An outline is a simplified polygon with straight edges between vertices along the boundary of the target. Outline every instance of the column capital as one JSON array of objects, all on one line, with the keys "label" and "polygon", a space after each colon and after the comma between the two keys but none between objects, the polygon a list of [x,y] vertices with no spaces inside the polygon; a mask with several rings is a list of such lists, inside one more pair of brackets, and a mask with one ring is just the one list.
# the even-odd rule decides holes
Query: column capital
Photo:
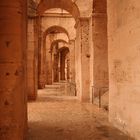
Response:
[{"label": "column capital", "polygon": [[69,44],[70,44],[74,43],[76,39],[71,39],[70,41],[69,39]]},{"label": "column capital", "polygon": [[88,16],[90,17],[79,17],[76,21],[75,28],[77,28],[80,23],[80,22],[85,21],[90,21],[90,20],[92,16]]},{"label": "column capital", "polygon": [[107,13],[93,13],[92,16],[92,18],[107,18]]}]

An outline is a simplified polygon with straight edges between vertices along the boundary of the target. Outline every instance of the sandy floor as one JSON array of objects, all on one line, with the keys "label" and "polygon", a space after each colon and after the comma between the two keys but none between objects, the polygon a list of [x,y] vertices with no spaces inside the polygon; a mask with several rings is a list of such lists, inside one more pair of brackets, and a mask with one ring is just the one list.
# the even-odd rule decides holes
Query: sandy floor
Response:
[{"label": "sandy floor", "polygon": [[29,136],[28,140],[132,140],[126,136],[122,133],[109,125],[107,118],[107,114],[102,110],[100,110],[94,106],[90,104],[79,103],[76,99],[77,98],[72,97],[56,96],[53,92],[53,88],[50,92],[50,88],[47,92],[47,90],[43,90],[39,91],[39,96],[37,101],[35,102],[29,103],[28,107],[29,121]]}]

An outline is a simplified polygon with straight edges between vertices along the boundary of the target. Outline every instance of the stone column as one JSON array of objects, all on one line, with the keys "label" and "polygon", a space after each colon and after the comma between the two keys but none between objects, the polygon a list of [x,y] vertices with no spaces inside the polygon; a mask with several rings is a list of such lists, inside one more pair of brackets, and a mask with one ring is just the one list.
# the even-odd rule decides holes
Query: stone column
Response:
[{"label": "stone column", "polygon": [[24,140],[26,135],[27,123],[27,116],[26,112],[27,108],[26,87],[26,30],[26,23],[27,19],[26,12],[26,6],[27,8],[26,0],[20,0],[22,1],[16,0],[11,1],[7,0],[1,0],[0,5],[0,60],[0,139],[3,140]]},{"label": "stone column", "polygon": [[60,68],[61,66],[61,52],[59,50],[59,58],[58,65],[59,77],[59,82],[61,79],[61,72]]},{"label": "stone column", "polygon": [[51,54],[52,58],[52,70],[51,68],[52,72],[52,84],[54,81],[53,82],[54,77],[53,67],[54,61],[54,54],[53,49]]},{"label": "stone column", "polygon": [[61,72],[60,76],[60,80],[65,80],[65,55],[62,50],[60,58],[60,74]]},{"label": "stone column", "polygon": [[107,22],[106,5],[106,1],[100,2],[100,4],[97,0],[93,1],[95,2],[94,6],[92,19],[93,23],[93,50],[94,48],[93,54],[94,52],[93,57],[94,57],[93,60],[94,67],[93,68],[93,83],[95,88],[94,92],[94,96],[99,96],[99,91],[95,89],[99,88],[101,91],[102,92],[106,91],[109,85],[108,74],[108,49],[107,32]]},{"label": "stone column", "polygon": [[54,74],[53,81],[55,82],[59,82],[59,71],[58,67],[59,61],[59,54],[58,49],[58,45],[57,43],[55,47],[54,45],[54,53],[53,58],[54,56],[53,67],[53,76]]},{"label": "stone column", "polygon": [[70,81],[73,83],[75,83],[75,40],[70,40],[70,45],[69,43],[70,48],[69,46],[70,52]]},{"label": "stone column", "polygon": [[41,25],[42,21],[40,16],[40,25],[39,29],[40,27],[39,34],[39,48],[38,63],[38,88],[41,89],[45,88],[46,80],[46,47],[43,41],[43,34],[41,30]]},{"label": "stone column", "polygon": [[78,95],[81,101],[85,102],[89,102],[90,100],[90,55],[89,50],[90,46],[89,39],[89,18],[80,18],[77,26],[77,32],[78,30],[77,34],[78,38],[77,39],[78,42],[77,43],[79,49],[80,50],[76,51],[77,58],[78,56],[77,65],[77,69],[78,67],[77,74],[78,74],[77,79],[76,81],[78,82],[77,84],[79,89],[77,89],[79,95]]},{"label": "stone column", "polygon": [[70,78],[70,63],[69,52],[67,55],[67,79],[69,82]]},{"label": "stone column", "polygon": [[[54,60],[53,69],[54,75],[53,73],[54,77],[54,80],[52,81],[57,82],[59,82],[59,71],[58,67],[59,59],[59,53],[57,52],[55,53],[54,54]],[[56,49],[56,51],[57,51],[57,50]]]},{"label": "stone column", "polygon": [[43,63],[41,64],[43,64],[42,69],[43,67],[43,73],[42,78],[43,76],[43,83],[45,88],[46,83],[47,79],[46,81],[46,66],[47,68],[46,61],[46,43],[45,45],[43,40],[43,47],[42,45],[43,49],[43,57],[42,55],[43,59]]},{"label": "stone column", "polygon": [[51,39],[47,38],[45,39],[46,41],[46,84],[48,85],[52,85],[52,80],[53,82],[52,77],[52,56],[51,43]]},{"label": "stone column", "polygon": [[51,85],[52,83],[52,54],[50,48],[47,50],[46,57],[47,57],[46,60],[46,65],[47,63],[46,70],[46,83],[47,85]]},{"label": "stone column", "polygon": [[37,70],[38,56],[37,52],[38,54],[37,38],[37,28],[36,30],[37,26],[36,19],[32,17],[31,19],[31,17],[29,18],[28,19],[28,39],[27,56],[27,85],[28,85],[27,89],[28,99],[31,100],[35,100],[37,96],[37,81],[38,78],[37,74],[38,76]]}]

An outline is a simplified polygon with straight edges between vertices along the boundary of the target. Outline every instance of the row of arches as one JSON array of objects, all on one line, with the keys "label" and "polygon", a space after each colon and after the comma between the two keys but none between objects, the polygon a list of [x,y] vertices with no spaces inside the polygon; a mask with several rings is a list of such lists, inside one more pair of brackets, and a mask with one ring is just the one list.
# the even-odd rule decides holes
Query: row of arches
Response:
[{"label": "row of arches", "polygon": [[[28,32],[28,40],[26,34],[26,27],[27,17],[26,13],[27,7],[27,0],[15,0],[11,2],[6,0],[2,0],[0,3],[1,10],[0,14],[1,20],[0,26],[0,30],[2,38],[0,38],[1,44],[4,44],[0,54],[0,70],[2,74],[0,81],[1,97],[2,97],[0,101],[1,106],[0,107],[2,114],[0,117],[1,132],[5,132],[0,136],[0,139],[5,139],[5,138],[9,140],[14,139],[14,140],[25,139],[26,135],[27,127],[27,94],[32,99],[36,99],[37,95],[37,88],[44,88],[47,80],[50,78],[46,78],[46,60],[60,60],[61,66],[61,71],[60,78],[57,71],[58,67],[53,67],[53,71],[51,70],[50,79],[54,81],[60,79],[62,80],[67,79],[75,80],[78,99],[85,102],[90,102],[92,95],[92,89],[94,77],[93,68],[93,62],[92,60],[94,55],[92,38],[93,34],[92,25],[92,1],[78,0],[43,0],[39,1],[39,5],[36,7],[29,7],[30,11],[28,14],[28,18],[30,18]],[[52,27],[44,32],[43,24],[44,12],[53,8],[60,8],[65,10],[69,12],[75,20],[76,24],[75,25],[76,34],[75,38],[71,38],[69,32],[64,28],[60,27],[56,27],[56,24]],[[56,65],[54,66],[58,66],[58,61],[55,61]],[[62,48],[57,46],[62,43]],[[55,63],[50,63],[48,67],[54,64]],[[26,49],[26,42],[28,41],[28,45]],[[55,59],[58,58],[58,54],[60,55],[60,59]],[[66,44],[70,45],[67,48]],[[71,70],[69,71],[69,64]],[[70,65],[69,62],[69,56],[70,58]],[[48,59],[45,59],[47,55]],[[101,70],[100,73],[104,73]],[[30,35],[32,37],[29,39]],[[102,81],[103,85],[105,83]],[[5,30],[3,27],[4,24]],[[3,76],[6,75],[6,78]]]},{"label": "row of arches", "polygon": [[92,98],[94,101],[94,95],[98,96],[95,89],[98,91],[104,87],[109,88],[110,113],[109,111],[110,120],[114,125],[126,132],[128,132],[138,140],[140,136],[139,130],[140,123],[138,109],[140,105],[139,102],[140,81],[139,52],[140,43],[139,38],[140,31],[139,30],[140,4],[138,0],[132,0],[120,2],[120,0],[113,1],[111,0],[45,0],[33,0],[38,3],[33,6],[32,1],[28,9],[28,18],[30,18],[28,32],[28,36],[32,36],[32,38],[28,38],[26,33],[27,29],[27,0],[15,0],[11,1],[7,0],[1,0],[0,5],[0,84],[0,139],[17,140],[21,140],[26,139],[27,127],[27,93],[32,99],[36,99],[38,87],[44,85],[44,57],[47,53],[43,53],[43,49],[42,20],[45,11],[54,8],[60,8],[66,10],[72,15],[76,22],[75,26],[76,32],[76,36],[75,40],[69,40],[69,51],[71,49],[75,51],[75,53],[70,53],[70,55],[76,54],[74,58],[72,55],[74,66],[70,65],[73,72],[75,70],[74,80],[75,79],[77,94],[80,101],[89,102]]},{"label": "row of arches", "polygon": [[46,84],[53,84],[53,82],[59,82],[60,80],[64,80],[69,79],[69,74],[70,76],[69,69],[69,59],[67,55],[69,52],[70,54],[69,47],[69,35],[67,31],[63,27],[57,26],[51,26],[53,27],[49,27],[43,34],[43,45],[44,47],[42,48],[45,53],[43,60],[44,60],[44,64],[46,68],[46,72],[45,72],[46,77],[44,79],[44,83],[43,88],[45,85]]},{"label": "row of arches", "polygon": [[71,14],[74,18],[76,20],[80,17],[80,13],[78,8],[74,1],[70,0],[69,1],[63,0],[55,1],[57,0],[50,0],[52,1],[46,0],[41,0],[37,8],[38,10],[38,14],[40,14],[45,13],[43,12],[49,9],[56,8],[60,8],[65,10],[69,12],[70,14],[71,12]]},{"label": "row of arches", "polygon": [[[104,42],[107,42],[107,34],[105,31],[107,27],[106,22],[105,22],[102,33],[98,28],[99,32],[99,37],[95,38],[92,37],[95,31],[91,30],[96,26],[93,26],[93,22],[90,18],[86,17],[81,17],[82,13],[83,12],[79,10],[83,8],[77,6],[76,1],[68,1],[62,0],[58,2],[52,1],[47,5],[47,1],[43,0],[39,2],[37,9],[38,9],[39,19],[38,21],[41,27],[39,31],[40,35],[40,39],[39,52],[40,52],[39,61],[39,88],[45,88],[46,80],[48,84],[52,84],[53,80],[53,71],[48,69],[45,62],[47,56],[47,61],[48,67],[52,67],[54,65],[49,63],[50,61],[52,64],[52,50],[56,49],[50,49],[54,44],[58,44],[63,41],[67,42],[68,46],[73,46],[69,48],[70,56],[71,60],[72,58],[72,63],[70,65],[70,76],[73,80],[77,87],[77,92],[80,100],[92,101],[93,97],[93,92],[97,91],[92,87],[98,87],[96,88],[104,87],[108,87],[108,68],[107,63],[108,59],[107,52],[107,43]],[[60,27],[59,22],[53,23],[51,19],[47,20],[43,14],[47,9],[47,11],[53,8],[59,8],[68,11],[72,16],[76,22],[72,24],[75,27],[71,28],[67,28],[68,26],[62,22]],[[97,5],[92,12],[97,12],[97,17],[93,20],[98,22],[98,13],[101,8]],[[102,45],[98,43],[100,42],[95,40],[100,40],[102,37],[106,37]],[[99,62],[93,69],[93,61]],[[98,48],[93,49],[93,39],[95,44]],[[100,21],[105,21],[106,17],[102,17]],[[102,15],[101,16],[106,14],[106,11],[102,11]],[[96,53],[100,54],[95,60]],[[45,67],[49,73],[46,75]],[[102,46],[102,50],[97,49]],[[100,69],[100,74],[98,74],[98,69]],[[100,61],[103,57],[104,61]],[[51,26],[45,23],[51,24]],[[45,52],[42,56],[42,52]],[[104,64],[104,67],[100,66]],[[103,79],[102,75],[105,75]],[[47,79],[43,77],[49,77]],[[100,93],[94,93],[97,95]],[[56,69],[59,71],[59,68]],[[67,23],[67,21],[64,22]],[[73,32],[70,31],[73,30]],[[61,74],[56,74],[59,75]]]}]

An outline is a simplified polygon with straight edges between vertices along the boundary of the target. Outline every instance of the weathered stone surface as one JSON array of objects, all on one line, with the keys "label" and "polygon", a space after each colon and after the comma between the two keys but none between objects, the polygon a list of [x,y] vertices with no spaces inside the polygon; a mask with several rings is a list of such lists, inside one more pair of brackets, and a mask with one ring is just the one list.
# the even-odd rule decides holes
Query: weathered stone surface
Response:
[{"label": "weathered stone surface", "polygon": [[27,53],[27,89],[28,99],[31,100],[35,100],[37,96],[37,91],[38,87],[37,85],[38,79],[38,75],[37,77],[38,73],[38,45],[37,40],[38,42],[37,37],[38,39],[37,30],[37,22],[35,18],[28,18],[28,36]]},{"label": "weathered stone surface", "polygon": [[[80,103],[76,101],[76,97],[61,96],[57,96],[58,90],[57,92],[53,89],[48,90],[46,94],[45,89],[41,91],[39,91],[40,94],[38,99],[37,102],[33,103],[29,103],[29,140],[45,140],[46,138],[49,140],[56,140],[54,139],[63,140],[65,139],[70,140],[100,140],[98,139],[105,140],[133,140],[115,128],[111,126],[110,125],[108,121],[107,115],[103,110],[99,110],[96,106],[94,106],[91,104]],[[38,120],[37,122],[35,121]]]},{"label": "weathered stone surface", "polygon": [[27,116],[26,112],[27,108],[26,103],[27,103],[26,96],[26,57],[26,18],[27,20],[26,13],[27,8],[26,5],[26,0],[20,0],[22,1],[17,0],[11,1],[5,0],[1,0],[0,5],[0,51],[0,105],[0,139],[3,140],[24,140],[26,136],[27,126]]},{"label": "weathered stone surface", "polygon": [[94,0],[93,5],[93,40],[93,60],[93,83],[94,89],[93,93],[95,97],[98,96],[99,93],[98,92],[97,93],[95,88],[100,88],[98,89],[102,90],[102,88],[108,88],[109,84],[108,69],[108,49],[107,32],[107,13],[106,0],[100,0],[102,1]]},{"label": "weathered stone surface", "polygon": [[[46,83],[48,88],[54,82],[63,82],[68,84],[65,87],[65,93],[63,90],[61,94],[72,95],[77,95],[77,98],[81,101],[87,102],[94,101],[94,97],[99,99],[99,94],[107,106],[108,100],[108,94],[109,94],[109,118],[113,125],[138,140],[140,136],[140,114],[139,110],[140,104],[140,84],[140,70],[139,61],[140,41],[139,37],[140,33],[140,2],[137,0],[80,0],[30,0],[26,4],[26,0],[13,0],[12,2],[7,0],[1,0],[0,5],[0,139],[5,140],[25,140],[27,128],[27,115],[26,111],[27,107],[27,94],[29,99],[36,99],[37,95],[37,88],[45,88]],[[26,41],[28,37],[28,46],[26,47]],[[27,28],[27,17],[28,19],[28,31]],[[109,93],[105,93],[108,89],[109,86]],[[101,138],[103,137],[95,137],[95,139]],[[99,92],[106,89],[104,92]]]},{"label": "weathered stone surface", "polygon": [[89,33],[89,19],[87,18],[81,18],[79,21],[77,29],[77,40],[76,46],[77,44],[76,54],[76,58],[77,60],[75,61],[77,66],[76,71],[76,77],[77,93],[81,101],[88,102],[90,102],[90,55],[89,51],[90,46]]},{"label": "weathered stone surface", "polygon": [[140,139],[140,114],[139,110],[140,106],[140,93],[139,95],[140,87],[140,75],[139,54],[140,38],[139,40],[140,32],[140,2],[137,0],[131,0],[127,1],[123,0],[121,2],[118,0],[114,1],[108,0],[108,32],[109,48],[108,53],[109,51],[109,78],[110,76],[109,83],[109,99],[110,112],[109,117],[111,122],[120,129],[134,137],[138,140]]}]

